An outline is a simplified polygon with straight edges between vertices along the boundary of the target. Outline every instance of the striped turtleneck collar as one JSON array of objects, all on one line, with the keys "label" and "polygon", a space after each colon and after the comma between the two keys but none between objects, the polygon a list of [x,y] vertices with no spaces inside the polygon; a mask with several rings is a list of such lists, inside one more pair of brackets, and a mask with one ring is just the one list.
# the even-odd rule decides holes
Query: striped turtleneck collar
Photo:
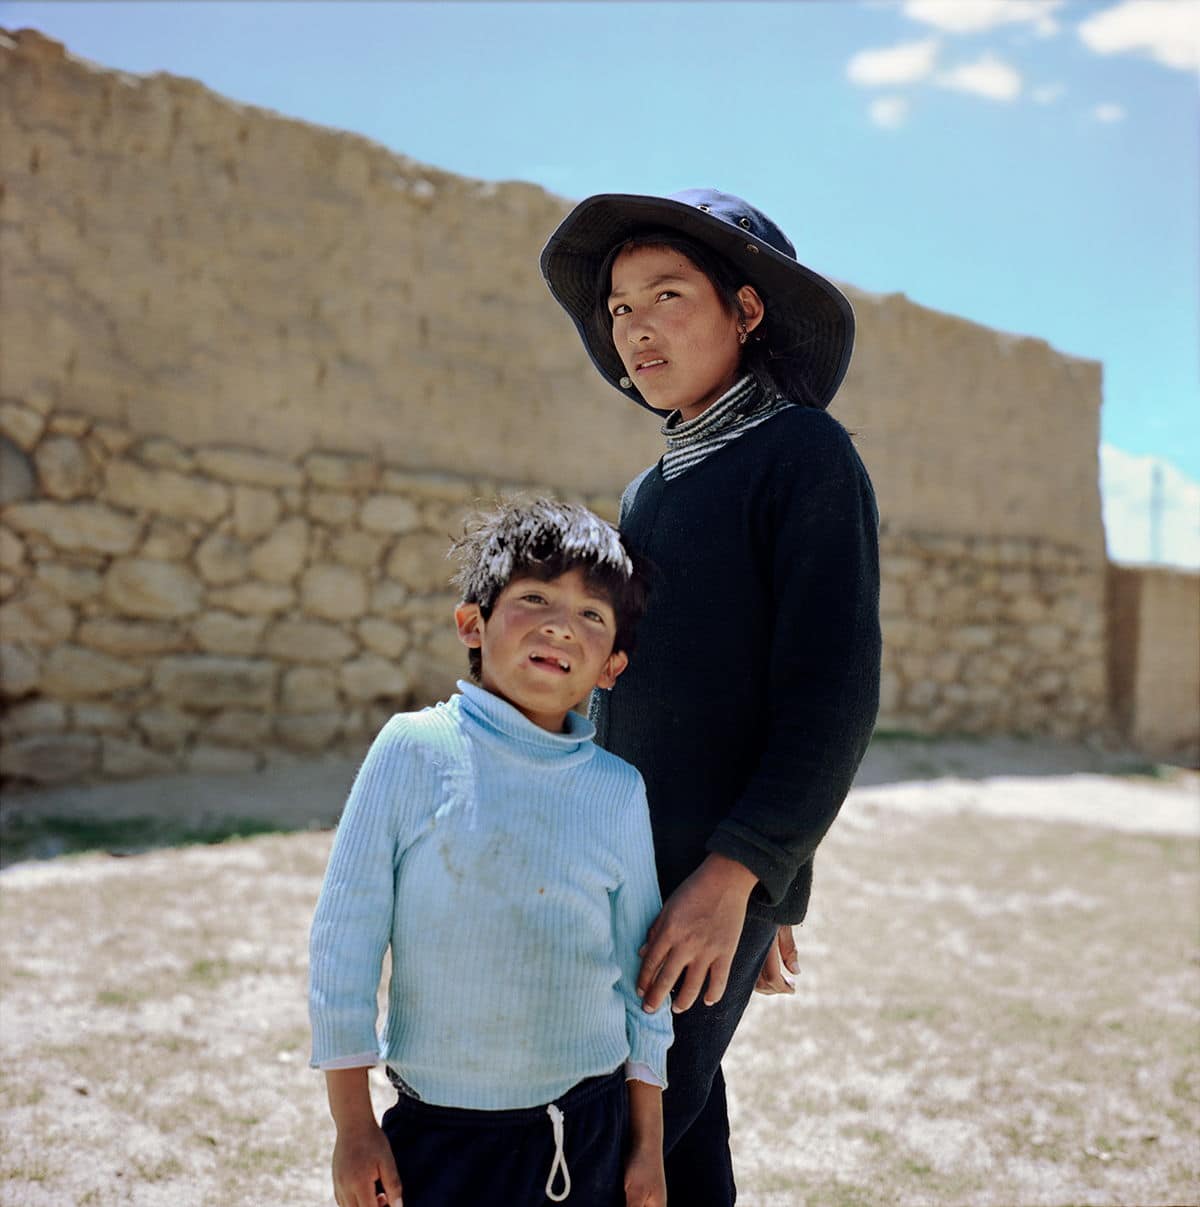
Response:
[{"label": "striped turtleneck collar", "polygon": [[716,451],[789,404],[784,398],[767,396],[752,375],[746,374],[724,394],[695,418],[684,421],[678,410],[672,412],[661,428],[667,444],[667,451],[662,458],[661,469],[664,478],[669,480],[692,468]]}]

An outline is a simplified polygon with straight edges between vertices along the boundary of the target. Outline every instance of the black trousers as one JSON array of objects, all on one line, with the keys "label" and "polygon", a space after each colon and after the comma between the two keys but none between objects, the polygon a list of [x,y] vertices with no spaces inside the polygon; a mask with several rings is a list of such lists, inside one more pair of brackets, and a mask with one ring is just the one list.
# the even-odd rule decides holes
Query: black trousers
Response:
[{"label": "black trousers", "polygon": [[736,1198],[729,1143],[729,1128],[724,1080],[720,1063],[748,1003],[766,955],[778,929],[775,924],[752,918],[746,921],[722,1000],[710,1008],[700,1000],[687,1011],[674,1016],[674,1041],[668,1053],[668,1087],[664,1094],[664,1143],[668,1202],[674,1207],[732,1207]]},{"label": "black trousers", "polygon": [[[484,1111],[435,1106],[403,1095],[383,1116],[382,1127],[391,1145],[401,1180],[405,1207],[543,1207],[557,1201],[547,1197],[546,1189],[558,1152],[552,1121],[546,1106],[513,1110]],[[564,1201],[570,1207],[624,1207],[624,1161],[628,1128],[628,1101],[623,1068],[614,1073],[585,1080],[554,1101],[562,1114],[562,1156],[569,1174],[570,1192]],[[560,1164],[553,1179],[552,1190],[560,1196],[567,1184]]]}]

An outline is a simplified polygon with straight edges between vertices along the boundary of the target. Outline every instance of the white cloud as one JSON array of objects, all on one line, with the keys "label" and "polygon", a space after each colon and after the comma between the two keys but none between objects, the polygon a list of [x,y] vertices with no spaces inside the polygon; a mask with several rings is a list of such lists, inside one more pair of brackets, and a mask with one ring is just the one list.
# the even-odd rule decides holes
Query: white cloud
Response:
[{"label": "white cloud", "polygon": [[932,72],[938,48],[936,37],[880,49],[860,51],[851,58],[847,66],[847,77],[855,84],[868,87],[892,85],[915,82],[925,78]]},{"label": "white cloud", "polygon": [[904,124],[910,109],[910,102],[904,97],[893,95],[876,98],[869,107],[869,115],[872,122],[885,129],[895,129]]},{"label": "white cloud", "polygon": [[1092,51],[1103,55],[1131,52],[1143,54],[1166,66],[1181,70],[1200,69],[1200,7],[1195,0],[1124,0],[1094,15],[1081,23],[1078,30],[1081,40]]},{"label": "white cloud", "polygon": [[1092,111],[1093,116],[1102,123],[1114,123],[1123,120],[1126,115],[1126,111],[1121,105],[1113,103],[1102,103],[1095,106]]},{"label": "white cloud", "polygon": [[1135,456],[1108,444],[1100,448],[1101,485],[1104,521],[1109,555],[1114,561],[1144,563],[1154,560],[1185,567],[1200,568],[1200,483],[1189,478],[1169,463],[1150,456]]},{"label": "white cloud", "polygon": [[1057,101],[1066,91],[1066,86],[1060,83],[1040,86],[1033,89],[1031,94],[1034,101],[1039,104],[1046,105]]},{"label": "white cloud", "polygon": [[943,87],[975,94],[992,100],[1011,101],[1021,93],[1022,78],[1015,68],[988,52],[972,63],[963,64],[951,70],[938,75],[936,82]]},{"label": "white cloud", "polygon": [[920,21],[952,34],[967,34],[984,32],[1005,24],[1032,24],[1038,34],[1047,37],[1057,32],[1058,26],[1053,17],[1054,11],[1061,7],[1063,0],[906,0],[902,5],[902,13],[911,19]]}]

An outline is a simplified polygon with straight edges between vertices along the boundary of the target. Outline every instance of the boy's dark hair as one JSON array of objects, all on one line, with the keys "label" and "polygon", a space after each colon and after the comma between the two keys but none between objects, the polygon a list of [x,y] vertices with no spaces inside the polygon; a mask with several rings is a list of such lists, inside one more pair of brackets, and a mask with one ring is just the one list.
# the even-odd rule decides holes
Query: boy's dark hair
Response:
[{"label": "boy's dark hair", "polygon": [[[612,248],[598,270],[595,288],[595,304],[592,319],[596,332],[611,340],[612,316],[608,308],[613,264],[622,252],[639,247],[663,247],[681,253],[710,280],[727,312],[745,318],[737,293],[742,286],[753,283],[726,258],[704,244],[683,234],[664,228],[639,231]],[[781,395],[793,403],[804,406],[821,407],[807,380],[803,349],[786,347],[772,324],[770,297],[755,284],[766,308],[763,320],[744,346],[741,361],[742,371],[753,375],[762,390],[770,397]]]},{"label": "boy's dark hair", "polygon": [[[489,618],[499,594],[515,578],[526,574],[546,582],[579,567],[590,587],[608,599],[615,613],[614,652],[634,653],[636,624],[645,611],[648,586],[648,564],[628,549],[617,529],[581,505],[542,498],[504,500],[495,508],[470,515],[464,524],[464,535],[452,544],[450,552],[460,567],[452,579],[464,603],[477,603],[485,620]],[[468,649],[471,678],[480,682],[482,657],[479,649]]]}]

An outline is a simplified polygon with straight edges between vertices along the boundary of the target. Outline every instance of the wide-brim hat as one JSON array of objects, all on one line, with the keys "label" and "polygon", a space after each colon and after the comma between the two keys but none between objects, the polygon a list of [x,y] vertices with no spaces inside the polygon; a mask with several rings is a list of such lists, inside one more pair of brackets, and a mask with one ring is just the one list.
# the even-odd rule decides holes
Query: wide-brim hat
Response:
[{"label": "wide-brim hat", "polygon": [[828,407],[846,372],[853,347],[855,321],[850,302],[830,281],[798,262],[793,244],[766,215],[739,197],[709,189],[690,189],[664,197],[650,195],[600,194],[583,200],[565,217],[546,244],[540,256],[541,271],[554,297],[571,317],[594,364],[609,384],[656,414],[668,413],[649,405],[631,381],[610,338],[595,323],[597,275],[609,251],[637,233],[650,229],[675,230],[713,249],[733,264],[762,295],[767,310],[763,327],[771,352],[801,360],[815,402]]}]

